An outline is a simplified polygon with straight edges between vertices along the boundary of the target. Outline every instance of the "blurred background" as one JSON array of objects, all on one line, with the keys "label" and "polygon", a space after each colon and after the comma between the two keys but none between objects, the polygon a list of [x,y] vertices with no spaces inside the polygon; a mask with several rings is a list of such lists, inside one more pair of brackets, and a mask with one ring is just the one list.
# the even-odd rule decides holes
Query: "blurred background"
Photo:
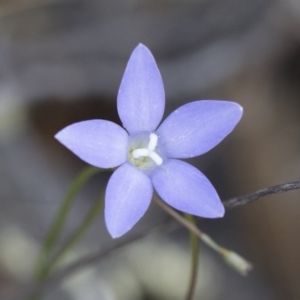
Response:
[{"label": "blurred background", "polygon": [[[157,60],[166,88],[166,116],[175,108],[193,100],[208,99],[234,100],[244,106],[244,117],[233,133],[211,152],[191,161],[211,180],[223,200],[252,192],[264,187],[300,179],[300,1],[296,0],[126,0],[118,1],[90,0],[0,0],[0,279],[0,299],[11,299],[32,281],[32,270],[40,245],[71,182],[85,164],[55,141],[53,135],[63,127],[76,121],[100,118],[120,123],[116,108],[116,95],[129,56],[136,45],[141,42],[150,48]],[[240,253],[254,264],[255,269],[246,279],[225,265],[215,253],[201,244],[199,274],[195,299],[208,300],[247,299],[300,299],[300,191],[293,191],[264,199],[229,212],[220,220],[198,220],[198,226],[221,244]],[[45,299],[104,300],[172,300],[183,299],[188,283],[190,260],[188,235],[184,228],[167,233],[153,235],[118,251],[62,282],[60,286],[47,293]],[[98,196],[103,193],[110,174],[107,170],[89,182],[73,208],[62,238],[66,237],[80,221]],[[103,220],[99,218],[67,259],[71,260],[114,244],[107,232]],[[168,218],[154,203],[132,232],[139,231]]]}]

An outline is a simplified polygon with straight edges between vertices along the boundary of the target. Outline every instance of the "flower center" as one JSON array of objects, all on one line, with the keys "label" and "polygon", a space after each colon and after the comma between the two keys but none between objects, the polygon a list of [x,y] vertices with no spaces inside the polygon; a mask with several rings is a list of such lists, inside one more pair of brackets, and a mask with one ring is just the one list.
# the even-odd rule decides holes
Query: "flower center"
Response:
[{"label": "flower center", "polygon": [[143,133],[137,136],[130,137],[128,152],[128,161],[136,167],[141,170],[145,172],[150,172],[158,166],[162,164],[164,157],[159,146],[158,141],[158,136],[152,132],[150,135]]},{"label": "flower center", "polygon": [[163,159],[154,151],[157,145],[158,140],[158,136],[156,134],[152,133],[151,132],[149,143],[147,148],[140,148],[133,150],[132,154],[133,158],[137,159],[143,157],[149,157],[157,164],[155,165],[160,165],[163,163]]}]

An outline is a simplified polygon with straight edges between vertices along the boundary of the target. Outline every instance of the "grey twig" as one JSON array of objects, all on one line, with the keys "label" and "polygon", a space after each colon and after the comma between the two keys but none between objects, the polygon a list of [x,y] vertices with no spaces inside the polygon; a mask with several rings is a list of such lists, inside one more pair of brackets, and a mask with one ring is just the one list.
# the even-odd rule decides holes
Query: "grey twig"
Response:
[{"label": "grey twig", "polygon": [[285,192],[292,190],[300,189],[300,181],[295,181],[293,182],[277,185],[259,190],[253,193],[243,196],[237,197],[224,201],[223,203],[227,211],[238,206],[244,205],[252,202],[259,199],[270,195],[277,194]]}]

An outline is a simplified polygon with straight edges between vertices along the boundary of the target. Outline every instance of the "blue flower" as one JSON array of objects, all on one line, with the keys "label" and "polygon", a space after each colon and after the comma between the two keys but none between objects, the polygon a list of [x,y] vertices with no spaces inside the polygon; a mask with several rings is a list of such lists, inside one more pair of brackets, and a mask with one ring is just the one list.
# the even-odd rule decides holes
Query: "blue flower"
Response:
[{"label": "blue flower", "polygon": [[56,134],[55,138],[84,161],[99,168],[117,168],[109,180],[105,196],[105,221],[109,232],[113,238],[120,237],[132,228],[145,213],[149,206],[152,198],[154,188],[163,200],[171,206],[178,210],[201,217],[212,218],[222,217],[224,213],[224,208],[216,191],[208,179],[197,169],[191,165],[178,159],[191,158],[205,153],[210,150],[223,140],[234,128],[242,116],[242,107],[234,102],[209,100],[195,101],[182,106],[177,109],[158,127],[162,119],[165,106],[165,96],[163,82],[154,58],[148,48],[140,43],[132,53],[128,63],[122,80],[117,99],[117,106],[119,115],[125,129],[112,122],[104,120],[92,120],[76,123],[66,127]]}]

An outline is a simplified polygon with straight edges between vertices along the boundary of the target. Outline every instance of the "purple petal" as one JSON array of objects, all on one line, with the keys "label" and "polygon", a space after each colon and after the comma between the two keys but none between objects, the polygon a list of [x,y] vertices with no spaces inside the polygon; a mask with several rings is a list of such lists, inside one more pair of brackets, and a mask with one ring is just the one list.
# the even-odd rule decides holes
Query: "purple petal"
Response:
[{"label": "purple petal", "polygon": [[189,103],[180,107],[171,114],[169,116],[161,125],[156,132],[160,138],[160,142],[167,156],[174,158],[188,158],[200,155],[210,150],[223,140],[234,128],[241,118],[243,110],[241,106],[233,102],[225,101],[203,100]]},{"label": "purple petal", "polygon": [[142,131],[153,132],[161,121],[164,112],[165,98],[164,88],[161,76],[156,64],[155,60],[149,49],[140,43],[132,53],[126,68],[119,91],[117,102],[118,113],[124,126],[130,134],[135,134]]},{"label": "purple petal", "polygon": [[128,163],[125,163],[114,172],[110,179],[106,190],[105,201],[105,220],[107,228],[111,236],[114,238],[120,237],[132,228],[144,214],[148,208],[152,199],[153,189],[150,178],[135,167]]},{"label": "purple petal", "polygon": [[128,135],[126,131],[118,125],[112,122],[103,120],[90,120],[72,124],[59,131],[55,136],[56,139],[80,158],[84,161],[94,166],[102,168],[110,168],[118,166],[124,163],[127,159]]},{"label": "purple petal", "polygon": [[191,165],[179,160],[170,159],[154,171],[151,177],[154,187],[162,199],[171,206],[181,211],[202,217],[211,218],[216,218],[224,216],[224,208],[215,189],[207,178],[197,169]]}]

